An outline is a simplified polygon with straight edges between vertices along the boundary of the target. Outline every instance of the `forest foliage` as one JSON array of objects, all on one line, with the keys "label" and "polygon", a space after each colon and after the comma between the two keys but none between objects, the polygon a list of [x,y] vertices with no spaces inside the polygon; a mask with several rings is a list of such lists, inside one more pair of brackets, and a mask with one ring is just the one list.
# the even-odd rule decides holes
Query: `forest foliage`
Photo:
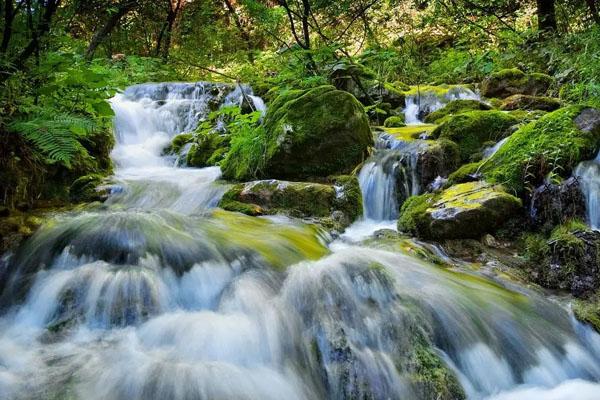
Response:
[{"label": "forest foliage", "polygon": [[[12,207],[19,202],[30,203],[45,196],[41,187],[58,176],[65,185],[85,173],[107,173],[111,167],[98,159],[99,147],[106,154],[113,115],[108,100],[125,87],[139,82],[178,80],[209,80],[246,82],[269,101],[280,90],[310,88],[348,78],[360,85],[365,79],[383,84],[464,83],[479,81],[494,71],[512,67],[553,75],[561,85],[559,97],[569,103],[584,103],[600,106],[600,21],[597,0],[521,0],[517,1],[495,0],[221,0],[0,0],[0,188],[0,201]],[[233,136],[232,146],[251,139],[246,123],[256,123],[241,120],[230,124],[241,133]]]}]

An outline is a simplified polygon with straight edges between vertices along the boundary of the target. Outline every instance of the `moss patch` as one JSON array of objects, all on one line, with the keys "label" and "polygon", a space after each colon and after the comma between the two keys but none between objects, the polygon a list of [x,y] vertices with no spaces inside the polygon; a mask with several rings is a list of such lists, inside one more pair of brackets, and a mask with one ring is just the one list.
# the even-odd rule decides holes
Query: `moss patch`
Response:
[{"label": "moss patch", "polygon": [[596,154],[600,146],[600,133],[597,128],[590,130],[583,130],[579,128],[575,120],[587,108],[582,106],[571,106],[549,113],[538,120],[530,123],[516,131],[499,150],[482,165],[481,170],[485,178],[492,182],[502,184],[515,193],[521,194],[525,192],[526,187],[537,187],[550,172],[562,177],[568,177],[576,165],[581,161],[593,158]]},{"label": "moss patch", "polygon": [[543,95],[547,93],[549,89],[554,83],[554,79],[548,75],[537,73],[533,73],[527,74],[516,68],[499,71],[489,76],[482,84],[482,95],[486,97],[497,97],[504,98],[516,94],[523,94],[537,96]]},{"label": "moss patch", "polygon": [[404,116],[399,115],[397,116],[392,116],[387,118],[384,122],[384,126],[387,127],[393,128],[402,127],[406,126]]},{"label": "moss patch", "polygon": [[494,231],[519,210],[521,206],[520,200],[507,193],[500,187],[487,184],[483,182],[470,182],[453,186],[439,193],[422,195],[409,198],[402,207],[398,224],[399,230],[427,239],[445,239],[478,238],[486,232]]},{"label": "moss patch", "polygon": [[562,106],[560,100],[554,98],[541,96],[535,96],[518,94],[510,96],[504,100],[500,108],[509,111],[522,109],[523,110],[530,110],[553,111],[558,109]]},{"label": "moss patch", "polygon": [[448,116],[462,113],[467,111],[484,110],[490,110],[492,107],[480,101],[476,100],[455,100],[450,102],[440,109],[427,115],[424,120],[427,123],[436,123],[443,118]]},{"label": "moss patch", "polygon": [[432,137],[449,139],[457,143],[460,149],[461,159],[464,162],[468,161],[481,150],[485,143],[491,141],[498,141],[508,134],[510,127],[518,123],[518,120],[506,113],[498,111],[471,111],[456,115],[450,117],[432,132]]}]

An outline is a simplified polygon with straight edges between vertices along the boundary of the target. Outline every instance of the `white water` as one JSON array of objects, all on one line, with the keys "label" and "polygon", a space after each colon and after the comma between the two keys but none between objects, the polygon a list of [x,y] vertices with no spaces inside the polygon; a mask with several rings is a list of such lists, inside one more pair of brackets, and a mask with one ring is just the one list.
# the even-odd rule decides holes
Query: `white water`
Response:
[{"label": "white water", "polygon": [[600,230],[600,152],[596,158],[596,159],[580,163],[574,171],[574,175],[579,177],[581,189],[585,199],[588,223],[592,229]]},{"label": "white water", "polygon": [[[171,98],[155,101],[160,85],[133,89],[149,95],[115,99],[116,125],[120,135],[114,156],[122,189],[101,209],[61,215],[40,230],[17,255],[0,304],[4,307],[0,322],[0,399],[154,400],[229,399],[427,399],[434,395],[414,380],[415,347],[431,342],[441,360],[453,369],[470,399],[594,399],[600,390],[600,336],[575,321],[562,308],[540,297],[510,292],[484,280],[434,267],[404,254],[337,242],[329,254],[315,261],[296,261],[315,233],[286,219],[269,221],[233,215],[210,216],[218,170],[173,168],[167,158],[160,158],[158,142],[194,125],[192,114],[199,116],[189,84],[176,87]],[[366,230],[358,223],[347,232],[354,238]],[[280,260],[287,269],[271,265]],[[385,220],[370,225],[389,226]]]},{"label": "white water", "polygon": [[444,97],[440,97],[433,92],[424,90],[415,95],[406,96],[406,105],[404,111],[406,124],[418,124],[422,123],[421,115],[426,115],[440,109],[449,102],[455,100],[479,100],[481,99],[480,95],[467,88],[461,87],[453,87],[445,93]]}]

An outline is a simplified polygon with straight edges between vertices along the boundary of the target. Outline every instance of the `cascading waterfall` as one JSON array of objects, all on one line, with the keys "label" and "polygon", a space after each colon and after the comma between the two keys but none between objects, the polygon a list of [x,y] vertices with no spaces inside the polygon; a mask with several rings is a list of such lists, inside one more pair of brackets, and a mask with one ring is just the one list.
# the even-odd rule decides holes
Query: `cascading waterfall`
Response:
[{"label": "cascading waterfall", "polygon": [[588,222],[592,229],[600,230],[600,152],[594,160],[582,162],[577,167],[574,172],[575,176],[579,177],[580,181],[580,186],[585,198],[587,215]]},{"label": "cascading waterfall", "polygon": [[[219,196],[218,168],[194,169],[176,168],[170,159],[159,154],[172,135],[191,129],[210,107],[220,106],[232,89],[222,96],[211,84],[160,84],[135,86],[113,100],[118,143],[113,154],[116,165],[115,188],[106,204],[81,211],[60,214],[44,226],[11,258],[5,286],[0,288],[0,399],[67,399],[85,400],[296,399],[431,399],[441,389],[446,399],[466,397],[470,399],[596,399],[600,389],[600,336],[576,321],[561,307],[533,293],[511,291],[477,276],[446,270],[397,252],[338,241],[327,249],[324,235],[318,229],[286,219],[253,218],[212,208]],[[362,190],[379,192],[382,180],[376,179]],[[369,168],[365,167],[360,182],[368,181]]]}]

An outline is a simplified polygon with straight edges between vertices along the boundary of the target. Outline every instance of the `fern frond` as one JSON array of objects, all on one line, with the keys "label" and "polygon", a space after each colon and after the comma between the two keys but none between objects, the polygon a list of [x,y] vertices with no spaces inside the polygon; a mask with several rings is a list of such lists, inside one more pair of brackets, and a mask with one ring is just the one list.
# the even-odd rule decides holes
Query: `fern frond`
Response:
[{"label": "fern frond", "polygon": [[76,157],[79,155],[88,156],[87,151],[81,144],[78,139],[92,132],[96,126],[94,122],[88,118],[65,114],[60,114],[52,116],[42,115],[36,118],[25,121],[17,121],[9,125],[10,130],[19,134],[34,146],[34,148],[43,155],[48,163],[53,163],[57,162],[69,168]]}]

